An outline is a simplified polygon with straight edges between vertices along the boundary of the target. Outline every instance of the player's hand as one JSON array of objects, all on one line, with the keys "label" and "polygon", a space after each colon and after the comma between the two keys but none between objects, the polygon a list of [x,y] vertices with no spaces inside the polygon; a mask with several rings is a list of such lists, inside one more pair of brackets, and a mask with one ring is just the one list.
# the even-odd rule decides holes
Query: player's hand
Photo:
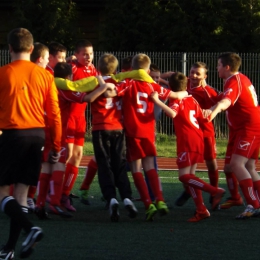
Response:
[{"label": "player's hand", "polygon": [[61,153],[60,152],[56,152],[51,150],[49,153],[48,157],[48,161],[50,164],[54,164],[58,162],[61,156]]},{"label": "player's hand", "polygon": [[66,62],[71,62],[78,59],[77,58],[75,55],[72,55],[66,58]]},{"label": "player's hand", "polygon": [[150,96],[153,101],[155,101],[159,99],[159,96],[157,91],[155,91],[151,93]]},{"label": "player's hand", "polygon": [[212,112],[210,109],[202,109],[202,113],[204,118],[209,118],[209,117]]},{"label": "player's hand", "polygon": [[98,84],[102,87],[104,87],[106,83],[105,82],[102,76],[99,75],[97,76],[96,77],[98,81]]}]

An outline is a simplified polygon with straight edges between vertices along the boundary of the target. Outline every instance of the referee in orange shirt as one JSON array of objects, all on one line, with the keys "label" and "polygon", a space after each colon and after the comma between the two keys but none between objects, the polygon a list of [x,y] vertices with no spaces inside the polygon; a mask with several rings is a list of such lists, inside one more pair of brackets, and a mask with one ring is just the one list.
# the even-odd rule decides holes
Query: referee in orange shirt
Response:
[{"label": "referee in orange shirt", "polygon": [[[14,250],[22,229],[26,232],[27,236],[21,247],[20,258],[26,258],[32,253],[34,244],[41,240],[43,236],[41,228],[34,226],[28,219],[25,213],[28,212],[27,203],[27,194],[29,185],[37,185],[39,175],[41,166],[41,158],[44,147],[44,113],[48,117],[48,121],[51,131],[53,143],[52,150],[49,156],[49,162],[54,163],[59,159],[61,132],[61,123],[57,92],[53,77],[49,72],[30,61],[30,55],[33,49],[33,36],[27,29],[21,28],[15,28],[8,35],[8,40],[9,50],[12,62],[0,68],[0,128],[3,132],[0,136],[0,205],[1,209],[10,219],[10,228],[9,237],[4,247],[0,249],[0,259],[14,259]],[[9,189],[11,184],[14,184],[14,196],[9,196]]]}]

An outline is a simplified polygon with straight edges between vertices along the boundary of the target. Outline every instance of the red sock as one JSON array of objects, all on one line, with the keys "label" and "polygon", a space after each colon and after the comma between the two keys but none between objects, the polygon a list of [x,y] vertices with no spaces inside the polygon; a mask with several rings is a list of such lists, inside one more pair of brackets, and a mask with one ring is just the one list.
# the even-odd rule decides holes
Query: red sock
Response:
[{"label": "red sock", "polygon": [[216,194],[217,190],[217,188],[210,185],[194,175],[195,174],[186,174],[179,177],[179,180],[185,184],[191,186],[191,187],[199,189],[209,193],[214,196]]},{"label": "red sock", "polygon": [[38,185],[38,195],[37,199],[36,204],[38,207],[42,207],[45,206],[46,197],[49,190],[49,182],[51,178],[51,174],[41,173],[39,178]]},{"label": "red sock", "polygon": [[240,198],[240,195],[238,191],[238,182],[236,177],[234,173],[232,172],[225,172],[227,185],[230,193],[231,194],[231,198],[236,200]]},{"label": "red sock", "polygon": [[64,180],[62,193],[66,195],[67,196],[69,195],[72,189],[77,177],[78,173],[78,167],[75,166],[69,163],[68,163],[66,167],[65,175]]},{"label": "red sock", "polygon": [[218,170],[209,170],[208,173],[209,178],[210,182],[211,185],[215,187],[218,187],[218,183],[219,177]]},{"label": "red sock", "polygon": [[205,212],[207,208],[206,207],[204,204],[203,198],[202,195],[202,191],[200,189],[194,188],[190,186],[189,187],[190,193],[192,197],[195,204],[196,208],[198,212]]},{"label": "red sock", "polygon": [[259,203],[260,203],[260,180],[256,181],[253,182],[253,186],[255,193],[256,197]]},{"label": "red sock", "polygon": [[140,172],[136,172],[132,174],[134,181],[136,187],[144,204],[146,209],[150,208],[149,207],[152,202],[150,198],[147,186],[142,173]]},{"label": "red sock", "polygon": [[52,174],[50,181],[50,204],[59,206],[60,204],[61,196],[62,192],[63,182],[64,171],[54,171]]},{"label": "red sock", "polygon": [[240,181],[239,180],[239,184],[245,198],[248,205],[252,205],[255,208],[259,208],[259,203],[255,195],[254,190],[253,183],[252,179],[245,179]]},{"label": "red sock", "polygon": [[146,174],[153,193],[155,197],[157,202],[160,201],[164,201],[163,195],[161,190],[160,187],[160,183],[158,174],[155,169],[152,169],[148,171],[147,170]]},{"label": "red sock", "polygon": [[80,190],[89,190],[91,183],[92,183],[97,171],[98,167],[97,168],[97,163],[92,159],[91,159],[86,170],[85,176],[80,188]]},{"label": "red sock", "polygon": [[33,199],[35,196],[37,188],[37,186],[29,186],[28,195],[26,196]]}]

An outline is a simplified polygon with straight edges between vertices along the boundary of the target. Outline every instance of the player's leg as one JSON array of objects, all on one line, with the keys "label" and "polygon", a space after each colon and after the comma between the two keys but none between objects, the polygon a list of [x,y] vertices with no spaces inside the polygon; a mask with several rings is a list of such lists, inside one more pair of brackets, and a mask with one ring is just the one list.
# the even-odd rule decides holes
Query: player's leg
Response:
[{"label": "player's leg", "polygon": [[109,209],[110,217],[112,222],[117,222],[119,219],[119,214],[118,207],[119,209],[119,204],[117,200],[116,191],[115,179],[114,174],[112,170],[111,160],[112,154],[111,147],[113,144],[113,131],[98,130],[92,132],[92,137],[95,157],[97,161],[98,169],[98,178],[99,184],[102,194],[104,198],[109,204]]},{"label": "player's leg", "polygon": [[97,170],[98,169],[95,157],[94,155],[89,162],[87,167],[86,169],[85,176],[82,183],[80,187],[80,200],[83,204],[88,205],[90,205],[88,198],[90,186],[93,181],[95,176],[96,176]]},{"label": "player's leg", "polygon": [[[21,257],[28,256],[32,253],[32,243],[33,243],[41,239],[43,235],[41,229],[33,226],[33,225],[26,216],[25,212],[28,212],[27,203],[27,194],[29,185],[36,185],[39,175],[41,164],[42,149],[44,145],[44,135],[43,131],[39,129],[40,130],[19,130],[13,134],[13,132],[3,133],[0,147],[1,147],[0,151],[1,161],[0,166],[2,173],[0,179],[0,192],[1,208],[3,212],[9,216],[10,220],[10,232],[8,241],[3,250],[9,251],[14,249],[22,229],[24,229],[27,235],[28,235],[22,246]],[[14,197],[9,195],[9,184],[13,182],[16,183],[14,190]],[[16,146],[15,150],[11,149]]]},{"label": "player's leg", "polygon": [[[185,184],[194,188],[200,189],[211,194],[212,198],[212,209],[214,210],[217,208],[220,201],[225,192],[225,190],[221,188],[214,187],[196,176],[192,173],[184,173],[179,176],[179,180]],[[185,152],[186,153],[182,156],[181,157],[178,153],[177,164],[180,169],[185,168],[189,165],[186,164],[196,164],[196,163],[201,161],[202,157],[202,155],[195,153],[189,152]],[[185,161],[184,159],[185,156]]]},{"label": "player's leg", "polygon": [[43,162],[42,165],[41,172],[39,177],[37,189],[38,189],[38,194],[36,202],[35,213],[39,219],[49,219],[48,214],[46,211],[45,207],[46,197],[49,191],[49,184],[51,177],[51,165],[47,162]]},{"label": "player's leg", "polygon": [[114,133],[111,137],[111,145],[110,149],[111,153],[111,165],[114,176],[115,184],[118,189],[121,198],[128,212],[128,216],[131,218],[135,218],[137,215],[137,210],[135,206],[131,200],[132,196],[132,192],[129,179],[127,174],[126,163],[126,149],[125,138],[123,130],[119,130],[117,131],[113,131]]}]

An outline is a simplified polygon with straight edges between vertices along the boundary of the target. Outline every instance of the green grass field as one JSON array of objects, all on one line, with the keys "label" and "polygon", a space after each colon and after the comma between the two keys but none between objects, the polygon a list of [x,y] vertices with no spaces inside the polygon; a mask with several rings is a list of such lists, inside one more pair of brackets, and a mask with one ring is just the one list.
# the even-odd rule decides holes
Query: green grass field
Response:
[{"label": "green grass field", "polygon": [[[156,144],[158,156],[169,157],[176,157],[176,137],[173,135],[157,134],[156,137]],[[218,139],[216,140],[217,146],[217,157],[220,158],[224,158],[225,156],[226,149],[227,143],[227,139]],[[86,140],[84,148],[84,154],[93,155],[94,153],[93,151],[93,147],[90,135],[86,135],[85,140]]]},{"label": "green grass field", "polygon": [[[120,207],[120,222],[111,224],[108,211],[104,209],[105,204],[101,200],[101,195],[96,176],[90,190],[90,196],[91,206],[85,206],[77,199],[73,200],[77,211],[72,219],[66,220],[51,214],[52,219],[47,221],[39,221],[35,215],[29,215],[33,222],[43,228],[46,237],[38,244],[34,253],[30,258],[36,260],[75,260],[83,260],[87,259],[96,260],[160,260],[170,260],[174,259],[183,260],[197,259],[202,260],[246,260],[254,260],[259,259],[258,232],[260,225],[260,220],[256,218],[245,220],[235,220],[234,216],[243,211],[244,207],[238,207],[227,210],[211,212],[211,217],[198,223],[190,223],[186,220],[193,215],[195,207],[191,199],[182,207],[174,207],[174,202],[183,189],[177,177],[177,172],[161,171],[160,173],[165,199],[170,209],[170,213],[166,216],[162,217],[156,215],[154,221],[148,223],[144,221],[145,211],[142,202],[136,202],[139,213],[136,219],[129,219],[121,202]],[[0,217],[0,236],[2,245],[7,238],[9,227],[9,219],[1,212]],[[82,168],[73,192],[77,192],[85,171]],[[226,187],[223,173],[220,173],[220,187]],[[131,175],[129,174],[134,197],[139,197],[133,184]],[[23,238],[20,238],[17,248],[16,259],[18,258],[18,254]],[[207,173],[198,173],[199,176],[207,181]],[[210,209],[208,201],[208,194],[204,194],[206,206]]]}]

